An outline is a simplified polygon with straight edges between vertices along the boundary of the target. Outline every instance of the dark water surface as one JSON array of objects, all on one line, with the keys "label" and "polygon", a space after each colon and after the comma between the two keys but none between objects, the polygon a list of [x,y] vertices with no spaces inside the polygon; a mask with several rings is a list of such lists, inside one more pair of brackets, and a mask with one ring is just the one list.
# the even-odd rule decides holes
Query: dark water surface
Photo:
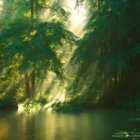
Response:
[{"label": "dark water surface", "polygon": [[127,119],[133,118],[135,115],[133,111],[123,110],[96,110],[92,111],[78,114],[72,114],[56,113],[44,111],[36,112],[38,113],[31,114],[24,112],[20,113],[11,111],[0,111],[0,140],[111,140],[115,139],[117,140],[119,138],[114,138],[112,137],[113,133],[120,131],[131,131],[137,128],[137,131],[140,127],[140,122],[127,121],[129,120]]}]

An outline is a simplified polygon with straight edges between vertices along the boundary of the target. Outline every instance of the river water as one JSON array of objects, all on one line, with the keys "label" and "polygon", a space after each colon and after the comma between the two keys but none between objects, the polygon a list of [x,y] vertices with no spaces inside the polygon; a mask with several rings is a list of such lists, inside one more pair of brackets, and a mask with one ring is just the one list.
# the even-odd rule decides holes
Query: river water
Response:
[{"label": "river water", "polygon": [[34,113],[30,113],[24,112],[20,113],[17,111],[0,111],[0,140],[108,140],[119,139],[117,138],[113,138],[112,136],[115,132],[122,131],[131,131],[135,129],[136,127],[138,131],[140,128],[140,122],[128,121],[129,119],[134,117],[135,116],[133,111],[123,110],[96,110],[88,112],[75,114],[61,113],[57,113],[45,111],[41,111]]}]

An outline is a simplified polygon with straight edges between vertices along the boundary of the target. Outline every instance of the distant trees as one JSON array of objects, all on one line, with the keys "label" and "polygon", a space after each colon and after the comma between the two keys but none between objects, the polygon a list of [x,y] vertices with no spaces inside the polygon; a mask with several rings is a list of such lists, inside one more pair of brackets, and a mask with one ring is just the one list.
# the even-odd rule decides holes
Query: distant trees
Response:
[{"label": "distant trees", "polygon": [[[73,71],[70,78],[68,74],[66,79],[70,81],[67,90],[71,93],[72,97],[80,97],[81,101],[96,104],[117,105],[131,107],[140,106],[139,102],[140,100],[140,38],[139,40],[140,32],[140,20],[139,16],[140,10],[140,0],[89,0],[89,20],[84,30],[85,34],[83,38],[77,41],[75,36],[66,28],[65,23],[68,23],[69,12],[65,11],[62,0],[55,1],[47,0],[38,0],[34,1],[30,0],[23,1],[19,0],[11,0],[13,1],[4,0],[3,7],[3,14],[1,15],[0,28],[0,94],[10,94],[14,95],[23,92],[29,98],[33,96],[37,91],[38,87],[46,77],[46,73],[49,71],[53,71],[61,80],[65,72],[64,71],[64,66],[62,62],[62,58],[63,53],[59,53],[63,45],[68,44],[72,47],[76,42],[77,46],[71,59],[71,67]],[[44,16],[46,9],[49,14],[46,19]],[[82,1],[84,0],[78,0],[77,5]],[[65,46],[65,51],[70,51],[66,48]]]},{"label": "distant trees", "polygon": [[140,50],[140,37],[140,20],[139,16],[140,10],[140,1],[138,0],[89,0],[90,8],[90,18],[85,28],[86,33],[83,38],[79,41],[79,45],[75,51],[71,61],[74,66],[74,64],[78,65],[78,70],[75,77],[73,84],[73,93],[82,93],[82,96],[86,97],[87,101],[91,100],[91,102],[114,105],[118,104],[122,104],[128,101],[129,107],[136,106],[135,102],[137,97],[140,95]]}]

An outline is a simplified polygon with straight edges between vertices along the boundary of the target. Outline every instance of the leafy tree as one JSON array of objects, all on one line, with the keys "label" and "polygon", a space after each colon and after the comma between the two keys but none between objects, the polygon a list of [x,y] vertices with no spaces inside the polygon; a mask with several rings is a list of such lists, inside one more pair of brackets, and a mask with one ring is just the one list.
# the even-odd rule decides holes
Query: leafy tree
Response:
[{"label": "leafy tree", "polygon": [[79,44],[71,60],[72,64],[78,66],[77,72],[74,74],[76,75],[73,82],[72,89],[73,93],[81,94],[87,101],[91,100],[93,102],[101,104],[105,103],[106,104],[115,105],[115,102],[122,100],[134,101],[137,91],[139,91],[138,77],[140,76],[140,71],[139,67],[140,63],[139,48],[140,24],[139,14],[140,4],[139,0],[97,0],[91,1],[89,0],[90,6],[90,17],[87,24],[85,28],[85,34],[83,38],[79,40]]},{"label": "leafy tree", "polygon": [[[5,22],[1,30],[0,35],[0,46],[1,50],[0,52],[2,67],[2,71],[5,71],[4,77],[5,79],[10,70],[11,72],[10,77],[14,77],[14,81],[18,81],[23,84],[23,74],[25,83],[27,97],[32,97],[35,92],[38,80],[41,79],[41,80],[45,79],[46,71],[54,71],[62,80],[63,70],[63,65],[61,61],[61,55],[57,54],[57,50],[61,49],[64,44],[64,40],[72,45],[75,43],[75,36],[69,31],[67,29],[63,23],[59,20],[52,19],[52,20],[47,22],[45,21],[41,21],[37,18],[36,20],[34,17],[35,5],[40,3],[41,4],[47,3],[44,1],[27,1],[21,6],[21,0],[15,1],[13,0],[11,5],[7,5],[5,0],[4,6],[10,7],[15,14],[12,18],[8,19],[7,18],[8,13],[6,13],[4,18],[6,18]],[[60,2],[55,4],[55,2],[52,3],[52,6],[46,7],[51,9],[54,5],[59,6]],[[30,14],[31,18],[25,16],[30,10]],[[57,9],[53,10],[55,14],[57,10],[63,11],[61,7],[61,10]],[[28,3],[27,9],[22,10]],[[9,83],[4,83],[3,88],[8,84]],[[61,18],[64,15],[61,13],[59,17]],[[15,73],[17,75],[11,75]],[[14,6],[18,9],[13,8]],[[18,12],[22,11],[22,13]]]}]

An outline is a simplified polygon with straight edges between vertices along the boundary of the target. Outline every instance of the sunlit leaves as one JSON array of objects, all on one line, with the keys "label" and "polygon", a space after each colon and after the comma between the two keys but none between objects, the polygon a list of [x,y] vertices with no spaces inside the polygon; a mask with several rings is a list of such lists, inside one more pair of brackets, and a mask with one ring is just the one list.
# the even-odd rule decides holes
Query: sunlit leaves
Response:
[{"label": "sunlit leaves", "polygon": [[[22,69],[30,69],[30,68],[35,66],[35,65],[43,68],[46,67],[47,69],[46,65],[51,66],[51,70],[52,70],[58,74],[60,74],[61,68],[62,68],[62,64],[56,52],[59,47],[61,48],[63,45],[62,39],[69,43],[74,44],[75,42],[75,37],[72,33],[67,30],[65,26],[61,23],[52,21],[53,22],[39,22],[35,20],[32,21],[25,19],[22,20],[14,20],[9,23],[5,26],[1,32],[0,36],[0,40],[1,44],[4,44],[4,49],[2,53],[4,53],[6,58],[4,63],[10,62],[17,53],[19,56],[19,58],[17,58],[17,62],[20,63],[19,68]],[[20,61],[19,60],[20,57]]]}]

